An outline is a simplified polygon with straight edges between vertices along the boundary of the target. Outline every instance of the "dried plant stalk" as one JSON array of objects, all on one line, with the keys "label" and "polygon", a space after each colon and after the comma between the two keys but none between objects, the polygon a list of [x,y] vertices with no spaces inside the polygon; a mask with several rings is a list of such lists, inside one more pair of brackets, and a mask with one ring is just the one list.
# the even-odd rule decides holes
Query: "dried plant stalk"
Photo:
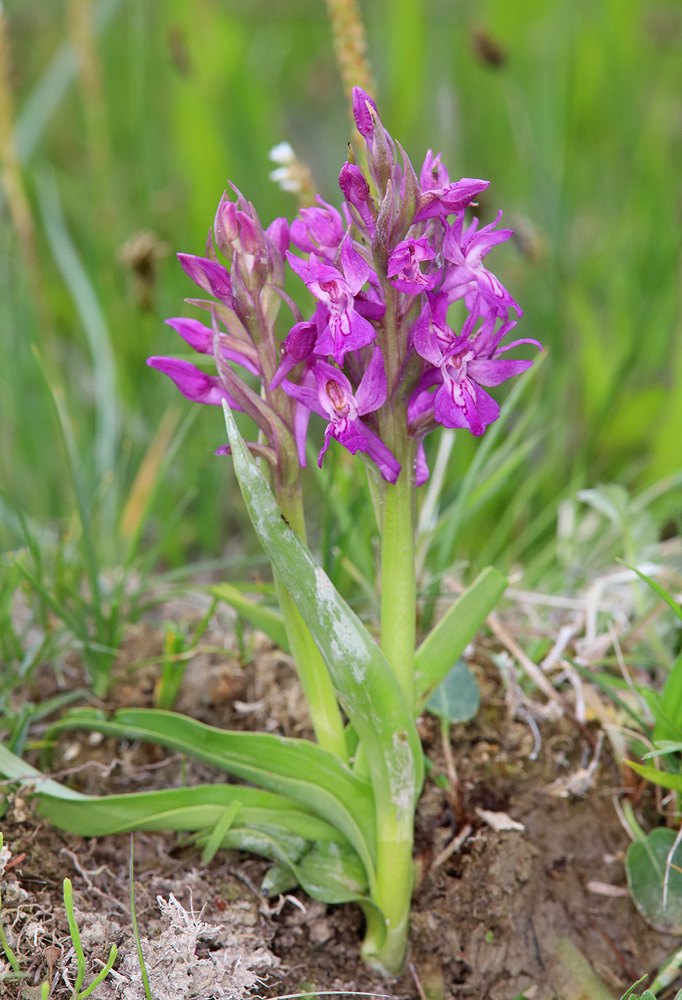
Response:
[{"label": "dried plant stalk", "polygon": [[0,4],[0,164],[2,168],[1,179],[13,224],[27,268],[31,271],[37,264],[37,256],[35,252],[35,233],[31,209],[24,185],[14,139],[13,104],[10,80],[11,70],[7,20]]},{"label": "dried plant stalk", "polygon": [[48,365],[54,370],[56,362],[56,346],[50,314],[45,297],[39,257],[37,250],[33,214],[24,183],[14,135],[14,113],[11,82],[11,68],[10,47],[6,17],[0,0],[0,178],[27,275],[33,304],[41,331]]},{"label": "dried plant stalk", "polygon": [[346,95],[350,102],[352,98],[352,88],[358,86],[374,97],[374,86],[367,53],[367,46],[364,27],[356,0],[326,0],[333,31],[335,53]]}]

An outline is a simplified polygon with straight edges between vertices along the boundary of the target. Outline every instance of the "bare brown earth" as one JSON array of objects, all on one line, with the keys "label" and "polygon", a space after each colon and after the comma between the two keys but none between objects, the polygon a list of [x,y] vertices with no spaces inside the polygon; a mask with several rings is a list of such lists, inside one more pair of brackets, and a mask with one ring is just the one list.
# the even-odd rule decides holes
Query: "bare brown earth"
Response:
[{"label": "bare brown earth", "polygon": [[[419,722],[426,752],[435,763],[433,774],[451,776],[444,790],[428,778],[417,817],[417,869],[409,966],[398,980],[387,982],[370,973],[358,960],[363,918],[354,906],[329,908],[298,893],[278,901],[262,899],[257,888],[267,863],[244,855],[223,852],[206,868],[187,839],[158,833],[135,835],[135,892],[137,913],[155,999],[209,1000],[215,996],[281,996],[299,991],[354,990],[425,1000],[511,1000],[521,993],[530,1000],[589,1000],[618,996],[644,972],[655,970],[677,947],[676,939],[659,934],[644,923],[627,895],[606,895],[607,887],[625,887],[623,860],[628,844],[611,799],[623,779],[605,749],[583,786],[574,783],[593,760],[596,730],[579,726],[568,717],[539,721],[539,741],[527,723],[510,718],[498,672],[483,652],[475,665],[483,696],[483,709],[472,723],[450,727],[450,743],[457,779],[442,746],[440,722],[429,715]],[[143,996],[132,935],[129,901],[130,838],[123,836],[88,841],[57,830],[33,815],[29,800],[14,796],[0,825],[13,857],[3,879],[2,923],[27,975],[22,994],[14,983],[0,983],[0,996],[32,998],[31,985],[52,975],[54,998],[70,997],[64,977],[73,982],[75,975],[62,898],[62,880],[71,877],[89,965],[85,985],[102,965],[113,942],[120,948],[115,972],[93,997],[134,1000]],[[252,662],[242,667],[235,653],[201,652],[190,662],[177,707],[215,725],[310,735],[291,662],[262,639],[256,639]],[[75,733],[64,736],[53,759],[53,769],[83,791],[101,794],[213,779],[210,770],[151,746],[100,740]],[[150,624],[131,628],[120,656],[114,694],[107,706],[152,704],[156,665],[129,667],[160,652],[161,633]],[[524,828],[495,831],[478,810],[504,814]],[[41,696],[49,696],[52,675],[46,671]],[[166,918],[160,915],[158,895],[166,901]]]}]

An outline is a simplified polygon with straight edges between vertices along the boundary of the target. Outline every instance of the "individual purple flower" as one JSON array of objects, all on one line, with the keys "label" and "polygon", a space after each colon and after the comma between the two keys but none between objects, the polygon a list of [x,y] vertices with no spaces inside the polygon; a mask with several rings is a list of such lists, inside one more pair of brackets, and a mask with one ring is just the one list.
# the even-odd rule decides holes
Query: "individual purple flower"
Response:
[{"label": "individual purple flower", "polygon": [[389,258],[387,272],[393,286],[400,291],[410,294],[418,294],[422,292],[433,290],[440,280],[441,270],[429,274],[421,273],[420,262],[435,260],[436,254],[429,244],[428,238],[426,234],[417,239],[409,238],[398,243]]},{"label": "individual purple flower", "polygon": [[[197,320],[183,317],[178,317],[165,320],[166,324],[170,326],[198,353],[213,354],[215,334],[212,329],[206,326]],[[240,342],[235,337],[231,337],[224,334],[218,334],[221,345],[221,351],[224,358],[242,366],[255,375],[260,374],[257,351],[252,345]]]},{"label": "individual purple flower", "polygon": [[353,87],[352,101],[354,118],[359,132],[366,140],[372,136],[374,131],[374,123],[368,106],[368,104],[378,116],[375,101],[361,88],[357,86]]},{"label": "individual purple flower", "polygon": [[318,206],[300,209],[299,217],[293,221],[290,228],[291,240],[296,247],[306,253],[314,252],[328,262],[333,263],[339,247],[345,235],[345,228],[341,214],[332,206],[324,202],[322,198],[318,196]]},{"label": "individual purple flower", "polygon": [[387,381],[380,348],[376,348],[354,395],[350,381],[339,369],[322,360],[317,361],[312,370],[316,385],[316,391],[310,386],[296,385],[287,381],[282,384],[286,392],[301,403],[327,420],[324,444],[319,454],[318,461],[319,466],[332,438],[337,440],[352,453],[363,451],[376,464],[385,480],[392,483],[396,481],[400,472],[400,464],[377,435],[362,421],[361,417],[380,408],[387,399]]},{"label": "individual purple flower", "polygon": [[463,178],[459,182],[447,183],[441,187],[422,191],[420,206],[414,217],[414,222],[422,221],[435,217],[444,217],[462,211],[474,200],[476,196],[489,187],[490,182],[481,179]]},{"label": "individual purple flower", "polygon": [[213,295],[221,301],[230,304],[232,299],[230,274],[227,268],[211,259],[178,252],[177,257],[184,271],[191,279],[196,284],[206,292]]},{"label": "individual purple flower", "polygon": [[494,230],[502,215],[501,210],[494,222],[478,230],[478,220],[474,219],[467,229],[463,231],[463,213],[448,228],[443,241],[443,255],[452,266],[448,271],[443,286],[451,302],[477,291],[489,307],[497,310],[513,308],[520,317],[523,311],[494,274],[484,267],[482,260],[493,247],[509,239],[513,232],[509,229]]},{"label": "individual purple flower", "polygon": [[298,365],[312,356],[318,336],[318,328],[314,322],[302,321],[292,327],[284,342],[282,360],[269,388],[273,390],[277,388],[285,377]]},{"label": "individual purple flower", "polygon": [[450,182],[448,171],[441,162],[441,152],[434,157],[431,149],[429,149],[420,172],[420,186],[423,192],[447,187]]},{"label": "individual purple flower", "polygon": [[290,228],[287,220],[282,217],[277,217],[266,228],[265,233],[269,238],[271,243],[278,251],[284,264],[286,252],[290,244]]},{"label": "individual purple flower", "polygon": [[152,356],[146,359],[147,365],[161,371],[171,378],[181,393],[189,400],[211,405],[221,405],[224,399],[232,409],[243,410],[223,387],[220,377],[209,375],[187,361],[165,357]]},{"label": "individual purple flower", "polygon": [[372,202],[370,188],[361,168],[347,161],[342,167],[339,177],[339,185],[349,206],[355,209],[359,218],[368,234],[371,238],[375,230],[375,221],[376,209],[372,210]]},{"label": "individual purple flower", "polygon": [[347,235],[341,246],[341,271],[330,265],[325,264],[312,252],[308,262],[287,251],[287,258],[292,268],[302,279],[313,295],[327,307],[327,322],[315,349],[317,353],[323,355],[330,354],[339,365],[348,351],[354,351],[371,343],[376,338],[376,329],[355,308],[354,298],[368,279],[370,270],[366,262],[352,247],[350,239]]},{"label": "individual purple flower", "polygon": [[[498,418],[500,410],[499,405],[481,386],[492,387],[528,369],[534,363],[530,360],[513,360],[500,357],[506,351],[525,343],[530,343],[542,349],[538,342],[529,338],[515,341],[501,348],[500,342],[515,326],[516,322],[506,322],[496,329],[499,316],[491,310],[486,314],[481,328],[472,338],[471,334],[481,317],[477,309],[468,317],[459,336],[455,336],[444,351],[430,323],[430,308],[428,304],[414,325],[413,341],[416,351],[433,366],[424,374],[410,403],[410,420],[415,422],[426,414],[433,403],[433,417],[436,422],[451,428],[468,428],[476,437],[484,433],[486,427]],[[434,386],[439,386],[434,396],[431,392]]]}]

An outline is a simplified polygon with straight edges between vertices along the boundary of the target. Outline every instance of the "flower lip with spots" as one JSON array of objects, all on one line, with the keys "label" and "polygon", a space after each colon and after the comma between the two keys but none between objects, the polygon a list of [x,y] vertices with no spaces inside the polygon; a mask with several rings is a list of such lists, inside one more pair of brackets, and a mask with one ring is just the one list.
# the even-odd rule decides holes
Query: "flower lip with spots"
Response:
[{"label": "flower lip with spots", "polygon": [[351,245],[350,237],[346,236],[341,246],[340,261],[342,270],[324,263],[312,252],[307,262],[287,251],[287,258],[291,267],[302,279],[313,295],[327,307],[327,324],[316,346],[316,352],[322,355],[332,355],[338,364],[342,364],[345,356],[350,351],[356,351],[372,342],[376,337],[376,329],[355,309],[355,298],[369,277],[369,266]]},{"label": "flower lip with spots", "polygon": [[343,372],[323,360],[318,360],[312,369],[316,384],[316,390],[286,381],[282,385],[288,394],[327,420],[324,444],[317,459],[320,465],[333,437],[354,454],[358,451],[366,452],[378,467],[383,477],[389,482],[395,482],[400,471],[400,464],[379,437],[361,418],[379,409],[387,399],[387,382],[380,348],[375,347],[371,360],[355,393],[350,382]]},{"label": "flower lip with spots", "polygon": [[431,273],[421,272],[420,263],[436,260],[437,255],[434,249],[430,246],[428,236],[425,234],[418,239],[410,238],[402,241],[396,246],[388,260],[387,273],[393,287],[402,292],[409,294],[418,294],[422,292],[432,290],[438,285],[441,275],[441,269]]}]

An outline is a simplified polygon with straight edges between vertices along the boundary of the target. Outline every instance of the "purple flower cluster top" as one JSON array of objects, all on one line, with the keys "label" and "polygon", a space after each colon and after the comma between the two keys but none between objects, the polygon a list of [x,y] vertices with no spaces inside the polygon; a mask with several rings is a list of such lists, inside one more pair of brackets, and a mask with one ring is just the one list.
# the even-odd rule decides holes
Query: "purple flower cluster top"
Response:
[{"label": "purple flower cluster top", "polygon": [[[418,486],[429,477],[422,440],[436,426],[466,429],[478,437],[499,415],[500,407],[487,390],[530,367],[533,361],[510,359],[506,353],[521,344],[541,345],[533,339],[506,340],[522,310],[484,261],[491,248],[511,237],[511,230],[498,228],[499,220],[481,228],[476,218],[466,221],[466,213],[490,182],[466,178],[452,183],[440,157],[429,150],[418,177],[405,153],[384,129],[372,99],[358,87],[354,90],[354,117],[365,144],[369,178],[351,156],[341,170],[339,184],[345,200],[341,212],[318,197],[318,206],[302,209],[291,225],[279,218],[264,230],[253,207],[235,188],[236,202],[222,196],[204,257],[179,254],[184,271],[212,299],[187,300],[211,313],[210,326],[186,317],[167,321],[196,352],[213,355],[218,374],[211,374],[185,360],[151,357],[147,363],[170,376],[187,399],[205,403],[222,404],[251,414],[263,434],[250,448],[273,464],[277,484],[287,484],[305,463],[305,443],[311,412],[327,421],[320,463],[333,438],[353,453],[363,452],[391,484],[409,462]],[[284,289],[287,269],[305,284],[316,304],[311,316],[306,319]],[[274,335],[275,320],[283,304],[292,312],[293,322],[283,342]],[[259,378],[259,392],[239,371]]]}]

